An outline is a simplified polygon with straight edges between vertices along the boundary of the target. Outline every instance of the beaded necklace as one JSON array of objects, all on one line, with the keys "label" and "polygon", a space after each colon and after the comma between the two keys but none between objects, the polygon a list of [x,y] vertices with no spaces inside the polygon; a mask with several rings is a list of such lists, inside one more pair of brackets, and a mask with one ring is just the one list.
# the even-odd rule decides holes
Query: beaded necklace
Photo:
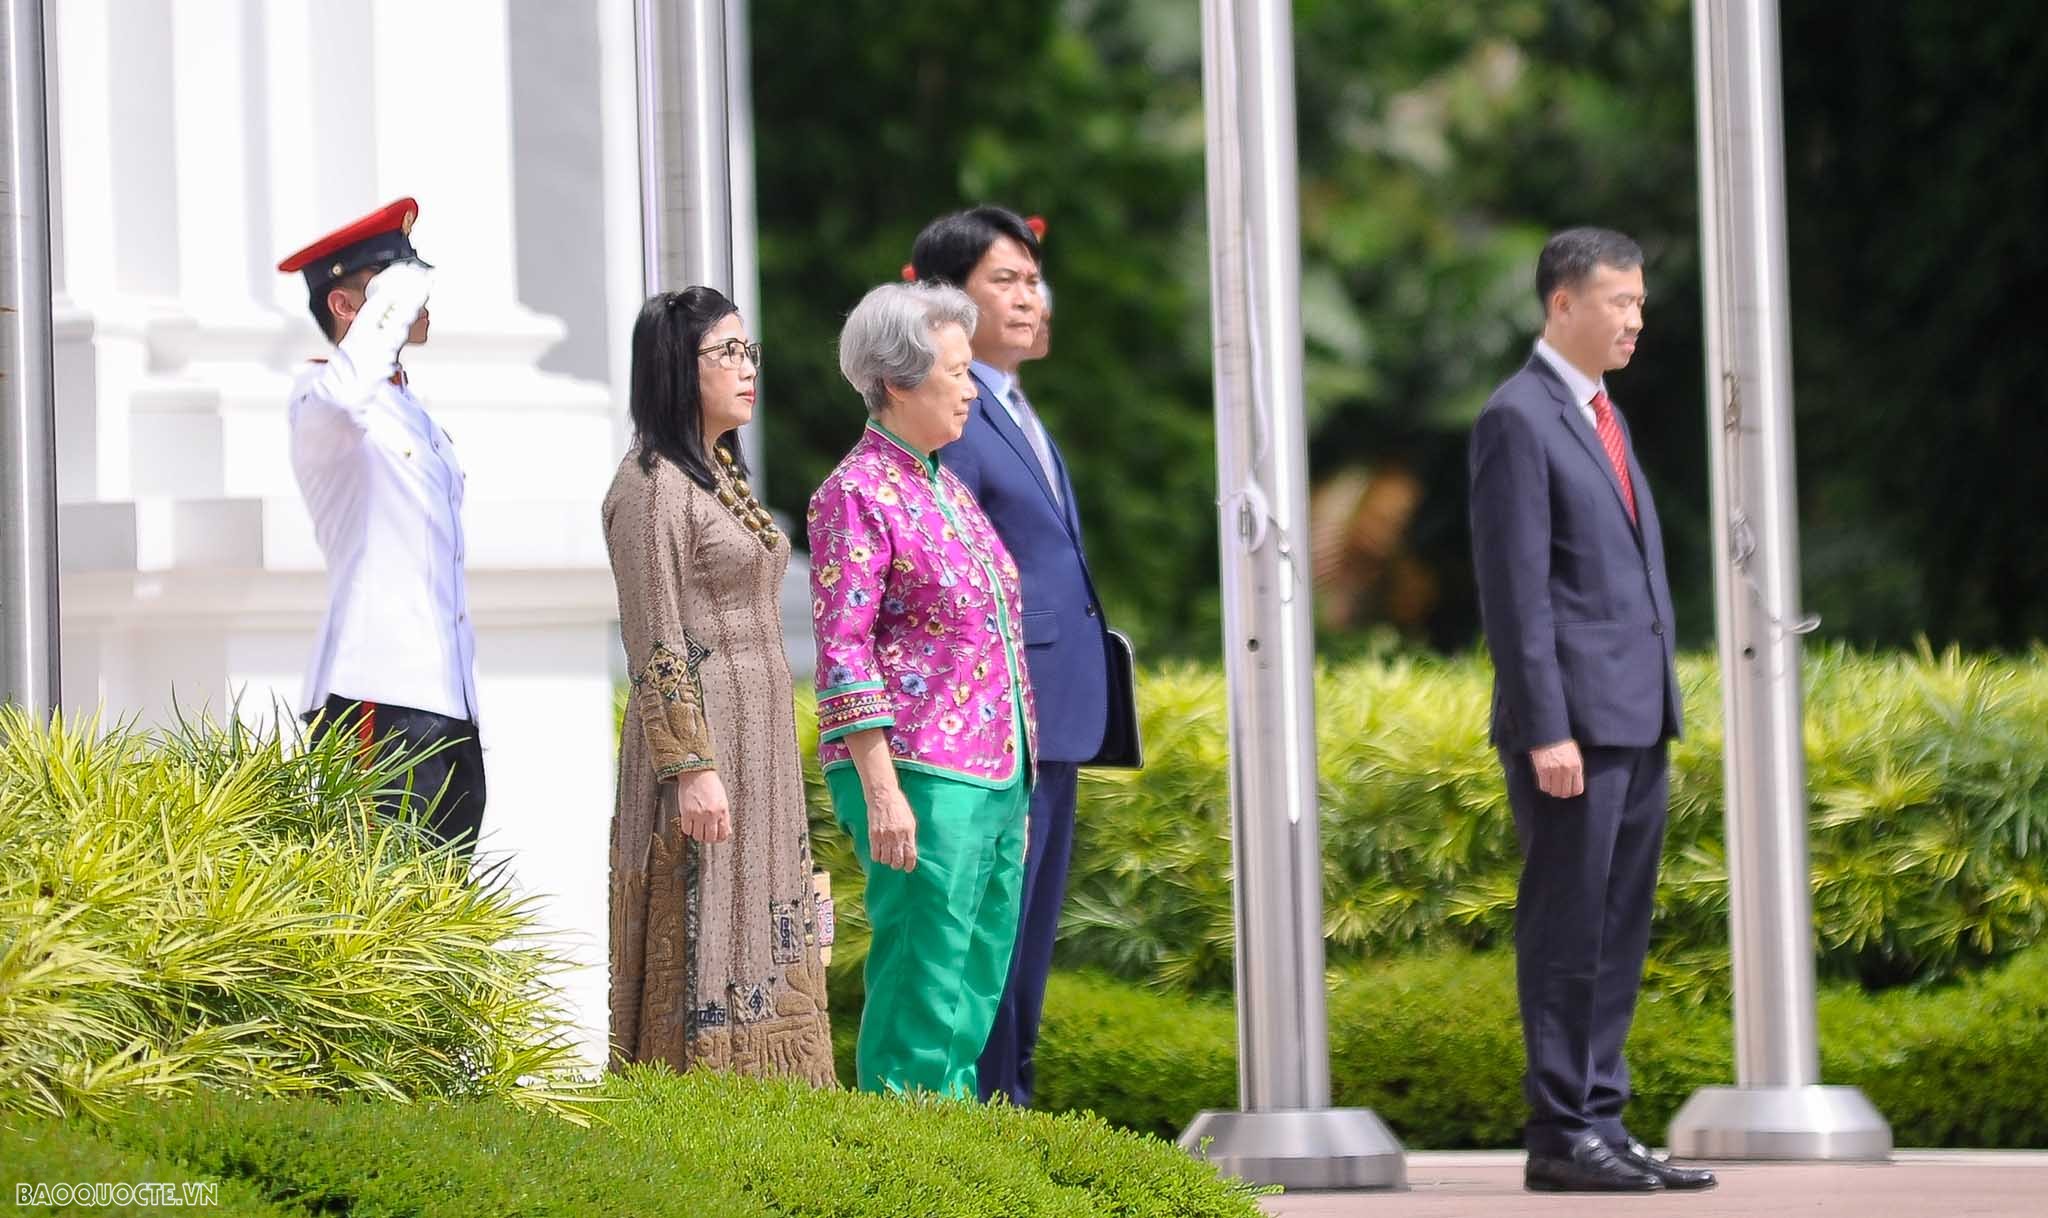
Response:
[{"label": "beaded necklace", "polygon": [[767,510],[757,500],[747,482],[739,478],[732,453],[721,445],[715,449],[718,458],[721,475],[716,493],[718,499],[737,520],[757,537],[766,548],[772,550],[781,536]]}]

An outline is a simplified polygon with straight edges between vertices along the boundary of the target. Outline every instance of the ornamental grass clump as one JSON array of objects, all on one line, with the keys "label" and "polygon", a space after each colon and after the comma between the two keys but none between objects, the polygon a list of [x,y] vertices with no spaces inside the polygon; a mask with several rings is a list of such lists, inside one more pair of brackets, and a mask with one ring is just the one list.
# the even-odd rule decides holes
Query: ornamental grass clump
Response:
[{"label": "ornamental grass clump", "polygon": [[548,981],[560,961],[540,940],[532,905],[489,876],[472,881],[468,864],[410,823],[371,815],[371,796],[394,783],[407,760],[395,750],[368,764],[342,734],[308,746],[278,731],[199,721],[156,732],[60,719],[45,723],[0,707],[0,1111],[58,1116],[105,1111],[134,1097],[182,1093],[203,1085],[266,1095],[366,1092],[392,1098],[496,1096],[546,1107],[571,1103],[576,1060]]}]

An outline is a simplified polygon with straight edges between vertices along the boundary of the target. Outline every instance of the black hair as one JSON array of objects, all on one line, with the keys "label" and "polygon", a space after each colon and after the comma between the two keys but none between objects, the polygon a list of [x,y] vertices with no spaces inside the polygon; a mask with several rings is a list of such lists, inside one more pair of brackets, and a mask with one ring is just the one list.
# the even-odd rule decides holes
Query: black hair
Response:
[{"label": "black hair", "polygon": [[919,281],[938,282],[964,288],[971,273],[998,239],[1007,236],[1017,241],[1030,255],[1034,263],[1042,263],[1042,251],[1036,235],[1020,215],[1002,206],[985,205],[943,216],[927,225],[914,241],[911,263]]},{"label": "black hair", "polygon": [[[706,334],[725,317],[738,313],[735,303],[713,288],[693,285],[678,292],[659,293],[647,300],[636,319],[631,342],[630,415],[640,449],[639,463],[643,471],[652,474],[657,457],[668,459],[707,491],[715,486],[714,456],[704,448],[698,353]],[[745,462],[729,434],[718,438],[717,445],[732,455],[735,472],[743,479],[747,474]]]},{"label": "black hair", "polygon": [[335,330],[336,321],[327,302],[328,295],[336,288],[361,287],[389,264],[385,263],[363,268],[337,279],[329,281],[316,291],[309,293],[309,310],[324,336],[331,342],[337,341]]},{"label": "black hair", "polygon": [[1558,232],[1549,238],[1538,260],[1536,276],[1537,293],[1546,318],[1551,294],[1560,286],[1575,289],[1601,265],[1625,271],[1643,265],[1644,257],[1641,247],[1631,238],[1617,231],[1593,227],[1579,227]]}]

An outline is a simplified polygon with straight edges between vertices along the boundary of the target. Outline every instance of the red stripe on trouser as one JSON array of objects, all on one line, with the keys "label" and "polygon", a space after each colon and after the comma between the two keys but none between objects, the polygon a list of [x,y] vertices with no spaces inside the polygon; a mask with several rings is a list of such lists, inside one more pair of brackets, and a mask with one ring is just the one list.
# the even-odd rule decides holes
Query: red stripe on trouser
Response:
[{"label": "red stripe on trouser", "polygon": [[[356,727],[360,755],[366,758],[373,752],[376,740],[374,719],[377,705],[373,702],[365,701],[359,705],[359,715]],[[371,832],[374,828],[368,809],[365,808],[365,832]]]}]

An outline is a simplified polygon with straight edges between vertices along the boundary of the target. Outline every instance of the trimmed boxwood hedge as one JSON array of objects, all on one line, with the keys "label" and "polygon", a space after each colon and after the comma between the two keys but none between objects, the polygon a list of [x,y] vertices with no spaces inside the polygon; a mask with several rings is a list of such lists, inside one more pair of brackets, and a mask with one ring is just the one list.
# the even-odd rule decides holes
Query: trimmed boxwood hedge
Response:
[{"label": "trimmed boxwood hedge", "polygon": [[[80,1129],[22,1118],[22,1125],[0,1129],[0,1201],[8,1215],[192,1214],[192,1206],[155,1204],[101,1205],[91,1201],[58,1204],[53,1192],[48,1203],[16,1204],[17,1185],[163,1184],[173,1186],[206,1182],[208,1178],[170,1166],[146,1154],[112,1145]],[[214,1218],[284,1218],[287,1212],[272,1206],[245,1182],[212,1180],[216,1188],[211,1204],[202,1211]]]},{"label": "trimmed boxwood hedge", "polygon": [[[1818,1007],[1823,1080],[1861,1087],[1891,1122],[1898,1145],[2048,1148],[2048,948],[2036,948],[1997,968],[1941,988],[1867,994],[1852,986],[1826,987]],[[1332,1088],[1336,1103],[1371,1107],[1412,1147],[1452,1148],[1517,1146],[1523,1110],[1520,1082],[1522,1053],[1510,955],[1453,953],[1349,970],[1333,986],[1329,1000]],[[1230,1108],[1236,1101],[1234,1014],[1227,1000],[1166,995],[1098,975],[1061,973],[1052,980],[1038,1055],[1039,1104],[1049,1109],[1088,1109],[1121,1126],[1171,1136],[1202,1108]],[[1636,1094],[1630,1122],[1643,1136],[1661,1139],[1670,1118],[1696,1087],[1732,1082],[1732,1026],[1726,1007],[1694,1005],[1651,995],[1641,1005],[1628,1047]]]},{"label": "trimmed boxwood hedge", "polygon": [[714,1074],[640,1070],[608,1081],[585,1126],[497,1100],[406,1105],[379,1100],[247,1099],[216,1092],[23,1134],[0,1133],[0,1160],[33,1159],[36,1172],[92,1172],[91,1178],[169,1178],[152,1165],[172,1164],[184,1177],[223,1180],[222,1199],[261,1196],[274,1208],[239,1210],[250,1215],[377,1215],[381,1218],[601,1218],[666,1214],[758,1218],[786,1215],[944,1215],[948,1218],[1115,1215],[1255,1218],[1255,1194],[1163,1142],[1112,1128],[1099,1119],[939,1101],[866,1095]]}]

